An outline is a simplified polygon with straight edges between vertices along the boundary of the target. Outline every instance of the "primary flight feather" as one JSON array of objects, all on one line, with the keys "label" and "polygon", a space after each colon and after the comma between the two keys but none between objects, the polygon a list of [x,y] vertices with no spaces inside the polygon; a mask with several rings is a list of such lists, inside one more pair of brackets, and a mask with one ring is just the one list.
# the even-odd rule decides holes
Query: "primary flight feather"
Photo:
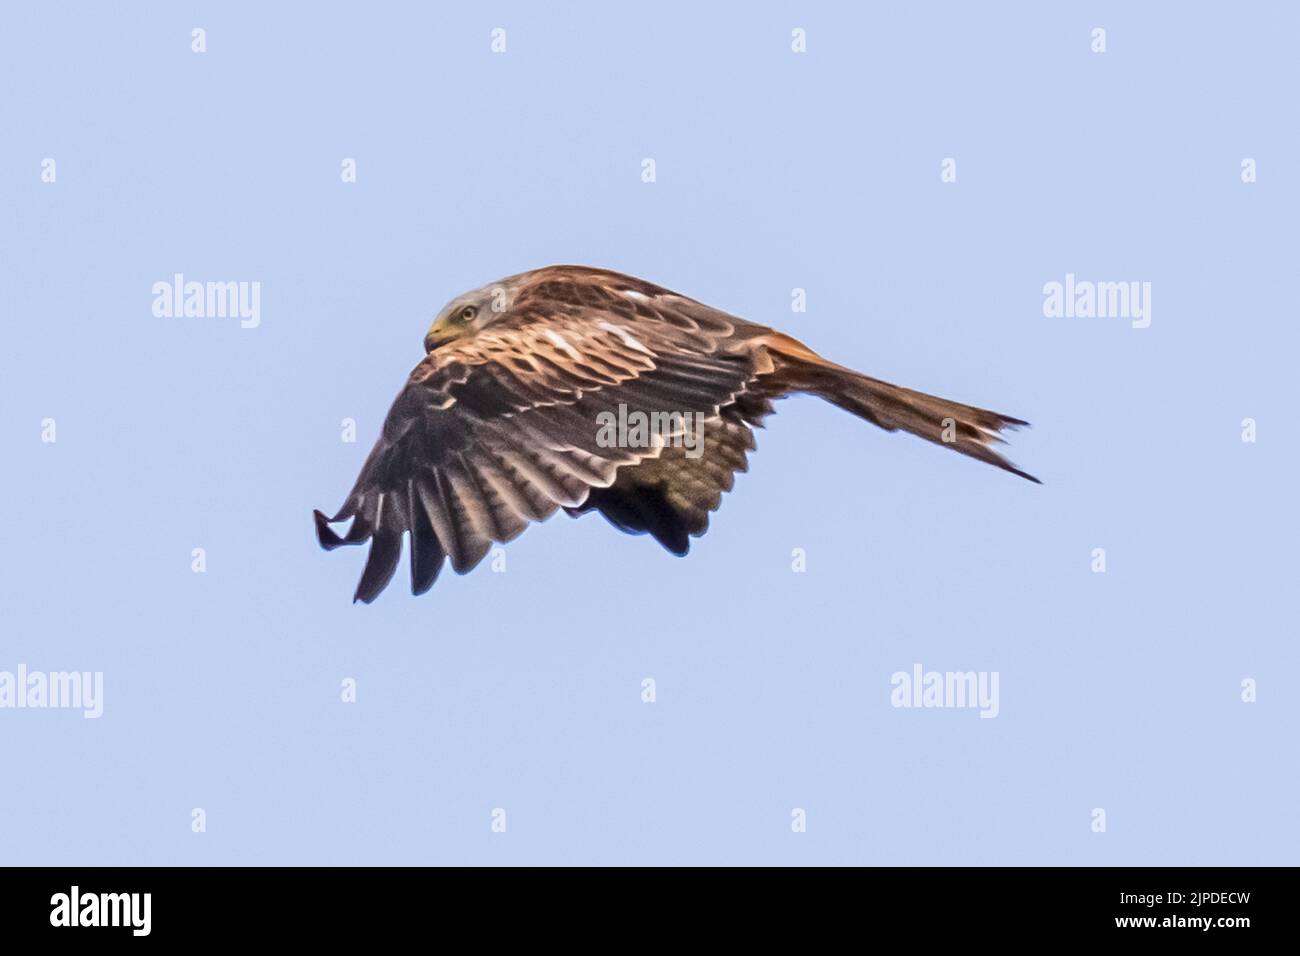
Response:
[{"label": "primary flight feather", "polygon": [[[796,393],[815,394],[887,430],[903,430],[1037,482],[993,450],[1002,430],[1027,423],[1015,418],[882,382],[829,362],[789,336],[733,316],[638,278],[588,266],[552,266],[505,278],[450,301],[424,337],[426,354],[410,375],[342,508],[331,518],[315,511],[317,538],[326,550],[370,541],[369,554],[353,599],[370,603],[389,584],[400,562],[403,534],[408,532],[412,593],[428,591],[447,559],[459,574],[480,562],[494,542],[506,542],[561,508],[574,517],[595,510],[624,532],[650,534],[675,555],[686,554],[691,536],[700,536],[755,445],[751,429],[773,412],[772,401]],[[610,442],[602,423],[639,416],[644,420],[699,423],[699,449],[669,433],[647,441]],[[342,537],[329,526],[350,519],[352,524]]]}]

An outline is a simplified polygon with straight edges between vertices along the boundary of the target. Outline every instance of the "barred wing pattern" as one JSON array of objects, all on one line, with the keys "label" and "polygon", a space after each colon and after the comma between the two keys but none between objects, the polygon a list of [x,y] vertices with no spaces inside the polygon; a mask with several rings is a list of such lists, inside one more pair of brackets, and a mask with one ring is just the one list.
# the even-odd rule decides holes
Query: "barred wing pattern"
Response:
[{"label": "barred wing pattern", "polygon": [[[369,603],[389,584],[400,561],[402,533],[409,532],[412,592],[419,594],[431,588],[447,556],[459,574],[481,562],[493,542],[507,542],[560,507],[580,508],[592,489],[613,486],[619,468],[659,455],[662,445],[643,448],[602,447],[597,443],[599,413],[679,411],[715,418],[745,390],[755,371],[749,355],[718,349],[733,326],[702,312],[696,319],[683,313],[650,327],[638,315],[584,307],[581,316],[569,314],[565,304],[534,296],[542,311],[525,310],[512,321],[431,352],[416,368],[387,416],[382,433],[344,505],[331,519],[316,511],[317,534],[325,549],[371,541],[369,556],[354,598]],[[354,521],[342,538],[328,525],[350,518]]]}]

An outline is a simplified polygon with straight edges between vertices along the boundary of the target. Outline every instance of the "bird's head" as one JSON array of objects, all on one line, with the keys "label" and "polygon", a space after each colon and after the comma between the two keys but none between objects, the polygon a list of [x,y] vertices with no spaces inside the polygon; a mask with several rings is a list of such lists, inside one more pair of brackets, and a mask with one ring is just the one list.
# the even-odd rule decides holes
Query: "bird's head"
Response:
[{"label": "bird's head", "polygon": [[434,320],[423,341],[426,353],[455,340],[472,336],[495,320],[508,309],[513,298],[513,288],[511,280],[507,279],[456,297],[444,306]]}]

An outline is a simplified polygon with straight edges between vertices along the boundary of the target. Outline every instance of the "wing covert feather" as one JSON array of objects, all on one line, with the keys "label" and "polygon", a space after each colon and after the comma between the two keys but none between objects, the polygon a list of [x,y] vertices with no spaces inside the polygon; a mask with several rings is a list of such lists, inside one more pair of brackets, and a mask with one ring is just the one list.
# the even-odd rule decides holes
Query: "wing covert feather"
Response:
[{"label": "wing covert feather", "polygon": [[[457,573],[465,573],[483,559],[493,543],[512,540],[531,522],[543,520],[560,508],[579,508],[593,489],[613,485],[619,468],[659,456],[661,447],[609,447],[599,439],[603,414],[696,413],[713,417],[744,391],[755,373],[749,353],[724,347],[733,326],[692,301],[670,296],[679,308],[649,307],[612,289],[590,289],[582,302],[550,296],[543,287],[522,293],[511,312],[479,333],[433,350],[414,369],[387,416],[380,436],[342,508],[330,519],[316,512],[317,536],[325,549],[371,541],[371,549],[354,600],[372,601],[392,579],[400,555],[402,534],[409,531],[412,591],[417,594],[431,587],[446,556]],[[328,524],[350,519],[352,526],[341,538]]]}]

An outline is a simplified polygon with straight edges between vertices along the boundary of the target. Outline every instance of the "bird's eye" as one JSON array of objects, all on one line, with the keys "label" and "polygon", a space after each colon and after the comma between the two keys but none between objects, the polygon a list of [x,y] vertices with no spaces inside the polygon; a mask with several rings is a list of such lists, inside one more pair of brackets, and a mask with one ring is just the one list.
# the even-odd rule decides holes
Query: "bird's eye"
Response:
[{"label": "bird's eye", "polygon": [[476,316],[478,311],[476,307],[470,304],[462,309],[459,315],[462,321],[468,322],[473,320]]}]

